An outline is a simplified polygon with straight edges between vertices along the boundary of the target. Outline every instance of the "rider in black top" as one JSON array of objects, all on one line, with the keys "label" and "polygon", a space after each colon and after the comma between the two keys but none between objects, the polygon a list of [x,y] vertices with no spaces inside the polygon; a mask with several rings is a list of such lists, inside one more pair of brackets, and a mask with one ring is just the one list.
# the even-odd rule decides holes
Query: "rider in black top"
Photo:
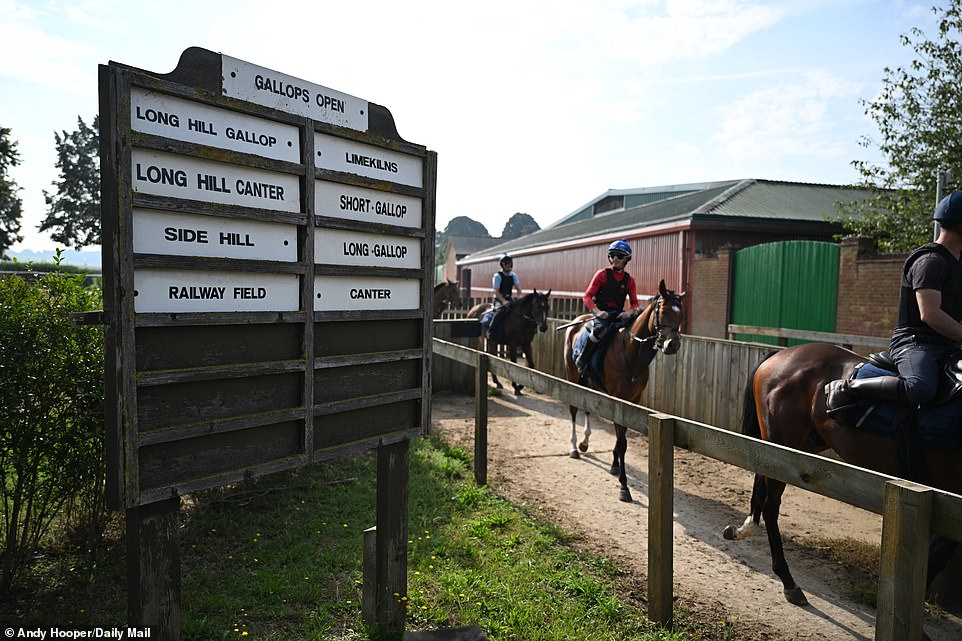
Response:
[{"label": "rider in black top", "polygon": [[514,299],[513,294],[516,289],[520,296],[520,281],[518,277],[513,271],[513,258],[505,252],[499,260],[501,270],[495,273],[492,279],[494,298],[493,309],[495,313],[491,320],[488,334],[488,338],[498,337],[507,314],[507,310]]},{"label": "rider in black top", "polygon": [[899,375],[852,380],[839,379],[826,385],[826,407],[831,412],[856,402],[862,397],[896,400],[918,406],[931,400],[937,392],[941,366],[946,357],[959,351],[962,339],[962,266],[959,259],[962,252],[962,192],[955,192],[939,202],[933,218],[941,225],[938,239],[913,251],[905,261],[902,272],[897,326],[891,335],[890,352],[897,366]]}]

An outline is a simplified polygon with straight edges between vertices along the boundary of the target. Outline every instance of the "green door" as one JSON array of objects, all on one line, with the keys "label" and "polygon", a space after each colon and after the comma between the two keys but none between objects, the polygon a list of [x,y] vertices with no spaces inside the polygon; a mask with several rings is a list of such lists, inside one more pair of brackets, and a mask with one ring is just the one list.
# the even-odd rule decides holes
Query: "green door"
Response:
[{"label": "green door", "polygon": [[[838,244],[813,241],[784,241],[748,247],[735,253],[732,316],[732,324],[830,332],[834,333],[838,276],[839,248]],[[740,339],[778,345],[778,339],[770,337],[739,335]],[[789,340],[790,345],[804,341]]]}]

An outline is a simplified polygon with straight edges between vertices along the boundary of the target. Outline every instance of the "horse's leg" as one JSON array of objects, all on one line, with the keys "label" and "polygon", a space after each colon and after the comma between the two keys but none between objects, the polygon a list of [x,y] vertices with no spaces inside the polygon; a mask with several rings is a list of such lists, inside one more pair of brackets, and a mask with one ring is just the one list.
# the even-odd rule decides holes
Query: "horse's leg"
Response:
[{"label": "horse's leg", "polygon": [[767,497],[767,486],[765,477],[756,473],[750,505],[751,506],[750,513],[741,526],[728,525],[723,532],[723,537],[728,540],[742,540],[755,533],[760,527],[760,522],[762,509]]},{"label": "horse's leg", "polygon": [[[509,353],[510,359],[512,363],[516,363],[518,354],[518,345],[512,344],[509,349]],[[512,385],[514,389],[517,396],[520,396],[522,393],[523,385],[518,384],[512,381]],[[528,362],[529,368],[533,368],[531,362],[530,357],[525,354]]]},{"label": "horse's leg", "polygon": [[[487,343],[487,352],[493,356],[497,356],[498,344],[493,341],[494,340],[489,339]],[[498,379],[495,373],[491,370],[491,377],[493,382],[497,389],[502,389],[503,386]]]},{"label": "horse's leg", "polygon": [[926,587],[929,588],[934,580],[942,570],[946,567],[955,551],[959,545],[959,542],[940,536],[934,536],[929,547],[929,559],[927,569],[927,576]]},{"label": "horse's leg", "polygon": [[626,427],[614,423],[616,438],[616,442],[614,450],[614,459],[611,470],[612,474],[617,474],[621,487],[619,499],[625,502],[632,502],[632,497],[628,487],[625,462],[625,456],[627,449]]},{"label": "horse's leg", "polygon": [[569,409],[571,417],[571,436],[570,440],[571,448],[569,456],[575,459],[579,459],[580,456],[577,445],[577,432],[576,421],[578,410],[576,406],[570,404]]},{"label": "horse's leg", "polygon": [[583,452],[587,452],[589,445],[589,438],[591,434],[590,417],[590,413],[585,412],[584,437],[582,441],[578,446],[579,450]]},{"label": "horse's leg", "polygon": [[807,606],[808,602],[803,592],[797,585],[789,570],[784,554],[782,539],[778,525],[778,515],[780,507],[781,497],[786,486],[784,482],[773,479],[766,478],[767,496],[762,507],[762,513],[767,531],[773,562],[773,570],[783,583],[784,595],[789,602],[801,606]]}]

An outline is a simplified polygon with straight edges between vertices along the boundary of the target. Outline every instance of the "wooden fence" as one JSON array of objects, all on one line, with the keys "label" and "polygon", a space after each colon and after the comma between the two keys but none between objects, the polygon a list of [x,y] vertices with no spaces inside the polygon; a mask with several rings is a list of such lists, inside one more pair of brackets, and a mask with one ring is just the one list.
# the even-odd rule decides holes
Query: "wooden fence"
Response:
[{"label": "wooden fence", "polygon": [[[719,427],[619,400],[558,378],[460,345],[434,338],[434,360],[450,359],[473,369],[475,400],[475,479],[480,485],[487,481],[487,377],[489,371],[542,393],[648,435],[649,441],[649,520],[648,525],[649,619],[670,626],[672,614],[672,572],[673,447],[679,447],[883,515],[881,560],[875,641],[915,641],[921,637],[929,534],[937,534],[957,539],[962,529],[962,497],[866,470],[820,456],[812,455],[747,437],[723,427]],[[686,385],[700,396],[714,395],[698,385]],[[715,378],[712,392],[718,393],[725,381]],[[694,351],[690,337],[684,350]],[[672,396],[687,400],[687,392]],[[721,357],[712,357],[712,363],[721,363]],[[738,361],[750,361],[748,355]]]},{"label": "wooden fence", "polygon": [[[744,388],[752,371],[768,352],[783,347],[764,344],[684,335],[680,352],[670,356],[658,355],[650,366],[650,381],[640,400],[642,406],[726,429],[738,429]],[[570,321],[549,317],[548,331],[537,334],[532,344],[534,360],[538,370],[560,378],[564,377],[563,356],[564,331],[555,329]],[[759,328],[733,325],[741,334],[751,330],[757,334],[788,338],[801,338],[830,343],[850,348],[888,348],[885,339],[861,336],[785,329]],[[474,376],[454,369],[444,375],[458,378],[458,384],[447,388],[465,391],[471,388]],[[452,316],[450,321],[435,321],[436,337],[449,340],[444,327],[457,317]],[[465,346],[475,343],[456,341]]]}]

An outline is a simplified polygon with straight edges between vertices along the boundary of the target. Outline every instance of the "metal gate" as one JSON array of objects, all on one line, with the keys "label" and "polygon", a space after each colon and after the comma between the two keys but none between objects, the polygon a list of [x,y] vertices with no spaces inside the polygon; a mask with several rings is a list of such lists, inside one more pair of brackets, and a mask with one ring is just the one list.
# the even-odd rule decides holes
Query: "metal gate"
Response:
[{"label": "metal gate", "polygon": [[[834,332],[838,281],[839,248],[838,244],[813,241],[781,241],[746,248],[735,253],[731,323],[741,325]],[[739,335],[739,338],[764,343],[777,344],[778,339],[760,336]],[[805,341],[789,340],[790,345]]]}]

